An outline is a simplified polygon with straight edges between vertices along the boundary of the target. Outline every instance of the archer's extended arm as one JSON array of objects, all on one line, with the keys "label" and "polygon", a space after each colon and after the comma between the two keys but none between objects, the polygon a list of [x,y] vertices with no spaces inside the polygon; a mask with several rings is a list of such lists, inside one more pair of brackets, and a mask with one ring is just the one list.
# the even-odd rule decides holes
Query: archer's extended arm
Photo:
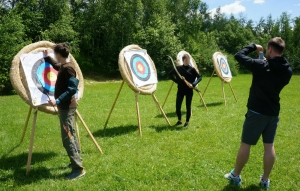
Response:
[{"label": "archer's extended arm", "polygon": [[55,61],[52,57],[48,56],[47,55],[44,59],[46,63],[47,62],[52,65],[55,70],[59,71],[60,67],[60,64]]}]

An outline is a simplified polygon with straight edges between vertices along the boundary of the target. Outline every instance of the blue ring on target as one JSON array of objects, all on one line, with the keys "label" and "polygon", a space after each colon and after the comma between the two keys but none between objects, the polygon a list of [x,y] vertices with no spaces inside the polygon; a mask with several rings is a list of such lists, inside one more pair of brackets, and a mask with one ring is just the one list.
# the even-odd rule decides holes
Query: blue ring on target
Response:
[{"label": "blue ring on target", "polygon": [[143,81],[148,81],[150,77],[151,73],[150,74],[150,69],[149,65],[146,60],[142,56],[138,54],[134,54],[131,58],[130,65],[134,75],[140,80]]},{"label": "blue ring on target", "polygon": [[55,86],[48,80],[46,80],[48,73],[46,72],[51,72],[51,70],[54,70],[50,63],[45,62],[44,58],[37,60],[36,62],[33,66],[32,68],[31,75],[33,81],[36,86],[41,92],[45,94],[49,94],[50,96],[54,96]]},{"label": "blue ring on target", "polygon": [[[220,61],[219,66],[220,64],[220,69],[221,69],[223,73],[224,71],[224,74],[228,74],[229,72],[228,64],[224,58],[221,58]],[[224,66],[227,68],[222,67]]]}]

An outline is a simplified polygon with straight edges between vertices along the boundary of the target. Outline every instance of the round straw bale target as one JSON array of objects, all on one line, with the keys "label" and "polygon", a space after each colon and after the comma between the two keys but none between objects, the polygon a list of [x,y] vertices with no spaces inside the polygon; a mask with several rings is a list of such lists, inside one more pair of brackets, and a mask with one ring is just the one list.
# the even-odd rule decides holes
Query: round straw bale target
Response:
[{"label": "round straw bale target", "polygon": [[220,80],[225,82],[226,83],[230,83],[232,78],[232,76],[230,68],[227,60],[225,56],[220,52],[216,52],[215,54],[214,52],[212,59],[213,59],[213,63],[215,71],[217,75],[220,79]]},{"label": "round straw bale target", "polygon": [[[26,46],[14,57],[10,71],[10,79],[13,87],[17,93],[28,105],[32,107],[37,107],[32,104],[32,102],[26,78],[22,65],[20,57],[23,54],[41,52],[46,49],[53,49],[54,43],[47,41],[39,41],[41,42],[34,43]],[[70,60],[73,65],[77,75],[76,77],[79,79],[79,85],[78,90],[79,88],[78,100],[82,98],[83,96],[84,86],[84,82],[82,73],[76,61],[72,55],[70,53]],[[49,104],[46,104],[38,106],[38,110],[42,111],[43,112],[51,114],[55,114],[55,111],[53,107],[48,105]]]},{"label": "round straw bale target", "polygon": [[[149,95],[153,94],[156,90],[157,84],[157,72],[154,63],[151,58],[147,53],[147,52],[137,45],[129,45],[122,49],[119,55],[118,64],[121,75],[123,79],[134,92],[139,93],[145,95]],[[135,80],[138,80],[141,84],[145,83],[147,85],[138,86]],[[133,51],[141,51],[140,54],[133,53]]]},{"label": "round straw bale target", "polygon": [[194,67],[199,74],[199,72],[198,67],[194,59],[193,58],[188,52],[184,51],[180,51],[177,56],[177,64],[178,66],[183,65],[183,61],[182,59],[183,55],[187,54],[188,56],[189,54],[190,60],[190,66]]}]

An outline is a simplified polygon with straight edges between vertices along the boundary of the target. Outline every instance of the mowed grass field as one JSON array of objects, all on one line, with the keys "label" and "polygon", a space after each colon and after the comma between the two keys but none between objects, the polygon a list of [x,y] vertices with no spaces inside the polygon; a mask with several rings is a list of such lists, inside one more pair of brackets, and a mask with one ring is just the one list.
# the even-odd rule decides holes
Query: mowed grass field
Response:
[{"label": "mowed grass field", "polygon": [[[37,122],[31,170],[29,175],[25,176],[32,117],[24,140],[20,145],[20,139],[28,110],[28,106],[21,99],[18,95],[0,97],[0,190],[129,190],[185,190],[232,191],[236,190],[251,191],[261,190],[258,186],[259,177],[262,173],[262,158],[263,152],[261,140],[252,150],[250,159],[242,174],[244,184],[239,188],[230,184],[222,177],[233,168],[239,144],[251,79],[251,75],[240,75],[232,79],[232,84],[238,99],[237,103],[226,84],[227,107],[224,107],[220,80],[215,76],[212,81],[204,98],[210,111],[205,110],[195,91],[192,108],[193,114],[188,130],[180,127],[169,126],[159,112],[151,96],[140,96],[139,99],[143,136],[139,137],[137,123],[134,93],[125,85],[121,93],[106,130],[104,130],[104,123],[120,86],[121,82],[101,83],[90,80],[85,80],[85,87],[84,98],[80,101],[78,109],[105,154],[100,154],[89,137],[83,126],[79,123],[83,153],[82,156],[87,173],[85,177],[75,181],[67,181],[63,178],[70,170],[63,167],[68,165],[69,161],[61,142],[59,122],[57,117],[39,112]],[[277,161],[271,176],[271,190],[282,191],[300,191],[300,111],[299,107],[300,99],[300,76],[293,76],[292,81],[282,92],[280,124],[278,128],[276,140]],[[176,124],[175,103],[176,87],[174,86],[164,109],[172,124]],[[161,105],[164,99],[172,81],[163,81],[158,84],[156,95]],[[205,77],[200,85],[200,89],[204,89],[209,79]]]}]

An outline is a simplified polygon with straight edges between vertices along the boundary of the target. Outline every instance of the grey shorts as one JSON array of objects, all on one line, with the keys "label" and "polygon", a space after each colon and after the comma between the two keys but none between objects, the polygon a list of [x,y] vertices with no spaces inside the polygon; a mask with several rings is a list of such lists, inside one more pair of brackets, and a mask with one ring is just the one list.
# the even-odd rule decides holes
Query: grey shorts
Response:
[{"label": "grey shorts", "polygon": [[276,130],[279,122],[279,117],[277,116],[268,116],[256,113],[249,110],[246,115],[246,119],[243,126],[242,138],[242,142],[251,145],[256,145],[261,135],[263,139],[263,143],[265,143],[269,144],[274,143],[274,139],[276,134]]}]

